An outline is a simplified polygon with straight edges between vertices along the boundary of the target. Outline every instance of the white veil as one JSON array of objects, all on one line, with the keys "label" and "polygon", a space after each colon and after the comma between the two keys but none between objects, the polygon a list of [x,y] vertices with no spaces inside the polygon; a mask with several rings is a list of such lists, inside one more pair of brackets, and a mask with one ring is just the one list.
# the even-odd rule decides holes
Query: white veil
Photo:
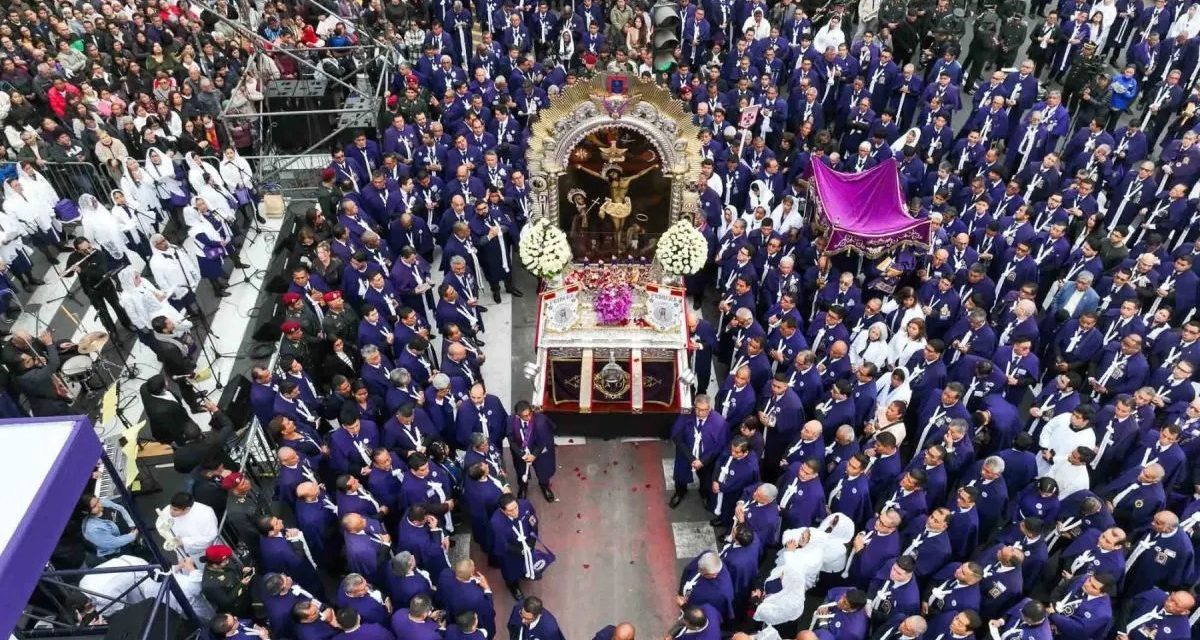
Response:
[{"label": "white veil", "polygon": [[119,260],[125,256],[127,245],[125,236],[118,220],[112,216],[111,212],[100,204],[97,198],[91,194],[83,194],[78,200],[82,230],[84,236],[112,257]]},{"label": "white veil", "polygon": [[[173,195],[186,195],[186,191],[175,175],[173,160],[166,153],[152,146],[146,153],[143,171],[146,177],[153,181],[157,189],[158,199],[163,200],[168,199]],[[157,155],[160,159],[160,164],[155,164],[152,158]]]}]

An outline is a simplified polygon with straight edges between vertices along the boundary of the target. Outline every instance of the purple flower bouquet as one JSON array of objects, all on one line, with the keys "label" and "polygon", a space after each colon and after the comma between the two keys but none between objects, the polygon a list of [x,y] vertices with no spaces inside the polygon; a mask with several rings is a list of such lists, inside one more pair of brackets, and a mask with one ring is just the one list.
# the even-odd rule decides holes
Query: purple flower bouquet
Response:
[{"label": "purple flower bouquet", "polygon": [[602,325],[618,325],[626,323],[629,319],[634,299],[632,287],[627,284],[612,284],[599,289],[596,293],[593,304],[597,322]]}]

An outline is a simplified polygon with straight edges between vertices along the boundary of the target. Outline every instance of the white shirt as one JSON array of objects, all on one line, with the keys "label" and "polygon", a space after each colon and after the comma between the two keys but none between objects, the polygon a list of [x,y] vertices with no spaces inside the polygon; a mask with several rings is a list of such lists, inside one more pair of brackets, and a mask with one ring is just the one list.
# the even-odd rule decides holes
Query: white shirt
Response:
[{"label": "white shirt", "polygon": [[[1059,488],[1059,498],[1062,499],[1079,491],[1088,490],[1090,486],[1087,465],[1071,465],[1064,455],[1062,460],[1057,460],[1045,475],[1056,480]],[[1039,465],[1043,462],[1039,457]]]},{"label": "white shirt", "polygon": [[195,502],[186,514],[172,518],[171,529],[175,536],[180,539],[183,552],[199,561],[205,551],[219,536],[218,522],[214,512],[210,507],[200,502]]},{"label": "white shirt", "polygon": [[1048,472],[1052,465],[1064,461],[1074,449],[1081,446],[1095,449],[1097,445],[1095,430],[1088,428],[1078,431],[1071,429],[1070,424],[1072,413],[1067,412],[1057,415],[1046,423],[1039,438],[1039,447],[1043,449],[1050,449],[1054,451],[1054,457],[1053,462],[1048,462],[1039,455],[1037,459],[1039,476]]}]

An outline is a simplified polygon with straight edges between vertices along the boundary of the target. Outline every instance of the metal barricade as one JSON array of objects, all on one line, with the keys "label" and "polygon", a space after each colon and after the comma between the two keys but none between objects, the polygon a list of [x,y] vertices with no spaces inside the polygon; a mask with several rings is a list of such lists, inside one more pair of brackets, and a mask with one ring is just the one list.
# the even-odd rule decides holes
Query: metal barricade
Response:
[{"label": "metal barricade", "polygon": [[291,200],[316,199],[321,185],[320,171],[330,163],[330,157],[328,153],[318,154],[255,156],[243,156],[255,169],[257,184],[275,183]]},{"label": "metal barricade", "polygon": [[[102,204],[111,205],[110,191],[119,188],[119,184],[107,172],[90,163],[82,162],[68,162],[62,163],[46,162],[40,165],[35,164],[35,169],[39,172],[50,182],[60,199],[68,199],[76,202],[80,196],[86,193],[94,195]],[[0,174],[7,175],[11,174],[20,176],[20,161],[0,163]]]},{"label": "metal barricade", "polygon": [[111,205],[110,192],[120,187],[107,171],[100,171],[96,165],[84,162],[69,162],[65,163],[48,163],[40,169],[54,187],[60,198],[76,201],[83,194],[91,194],[104,204]]}]

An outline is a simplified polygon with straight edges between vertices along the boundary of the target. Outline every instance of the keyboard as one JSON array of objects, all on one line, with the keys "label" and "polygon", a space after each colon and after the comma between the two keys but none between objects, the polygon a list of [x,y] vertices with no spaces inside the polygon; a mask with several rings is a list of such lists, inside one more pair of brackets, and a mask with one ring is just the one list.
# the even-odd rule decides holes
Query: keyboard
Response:
[{"label": "keyboard", "polygon": [[[120,493],[120,488],[116,482],[124,483],[124,477],[112,478],[106,466],[101,464],[99,477],[96,483],[95,494],[100,499],[115,499]],[[120,436],[105,439],[102,443],[104,452],[112,463],[114,468],[121,472],[126,468],[127,462]]]}]

